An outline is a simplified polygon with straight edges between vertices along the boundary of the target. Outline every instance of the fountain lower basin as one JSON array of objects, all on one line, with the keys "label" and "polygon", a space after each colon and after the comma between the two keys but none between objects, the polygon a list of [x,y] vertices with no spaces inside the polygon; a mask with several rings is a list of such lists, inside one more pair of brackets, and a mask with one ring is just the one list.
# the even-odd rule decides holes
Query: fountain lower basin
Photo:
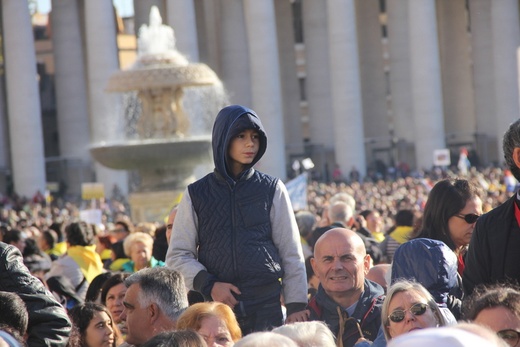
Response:
[{"label": "fountain lower basin", "polygon": [[203,162],[211,161],[211,135],[205,136],[193,136],[186,138],[150,139],[128,140],[112,143],[102,143],[91,146],[90,151],[93,157],[101,164],[109,168],[120,170],[139,170],[149,168],[161,168],[173,166],[178,167],[192,167]]}]

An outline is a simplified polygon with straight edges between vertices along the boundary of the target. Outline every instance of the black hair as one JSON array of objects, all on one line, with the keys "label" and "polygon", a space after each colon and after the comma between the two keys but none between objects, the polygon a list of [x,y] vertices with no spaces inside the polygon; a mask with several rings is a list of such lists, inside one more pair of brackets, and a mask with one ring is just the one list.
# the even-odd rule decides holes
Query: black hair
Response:
[{"label": "black hair", "polygon": [[9,229],[11,230],[7,230],[3,236],[3,242],[8,243],[6,244],[16,243],[23,239],[24,239],[23,234],[23,232],[18,229]]},{"label": "black hair", "polygon": [[25,335],[27,331],[29,319],[28,311],[24,302],[17,294],[10,292],[0,291],[0,324],[11,327],[21,336]]},{"label": "black hair", "polygon": [[127,223],[123,221],[117,221],[113,224],[122,226],[125,231],[125,232],[130,233],[130,229],[128,223]]},{"label": "black hair", "polygon": [[52,249],[53,249],[58,241],[58,237],[56,232],[54,230],[50,229],[48,230],[46,230],[41,233],[41,236],[45,241],[51,250]]},{"label": "black hair", "polygon": [[112,272],[103,272],[95,277],[91,282],[88,287],[85,298],[86,303],[87,302],[92,301],[90,302],[95,302],[101,294],[101,290],[105,282],[112,276]]},{"label": "black hair", "polygon": [[64,241],[64,237],[62,229],[63,223],[59,222],[53,222],[49,227],[50,230],[52,230],[56,233],[57,237],[57,242],[62,242]]},{"label": "black hair", "polygon": [[409,210],[399,210],[395,216],[395,224],[398,226],[413,226],[414,219],[414,215],[413,211]]},{"label": "black hair", "polygon": [[424,210],[421,229],[415,238],[427,238],[441,241],[445,243],[450,249],[455,250],[456,246],[451,237],[448,224],[449,219],[460,212],[465,206],[468,200],[480,195],[477,188],[468,181],[464,179],[458,179],[448,178],[437,183],[430,192]]},{"label": "black hair", "polygon": [[119,273],[114,273],[106,280],[101,288],[101,294],[100,299],[102,304],[106,306],[106,300],[108,292],[111,288],[119,284],[124,284],[124,280],[131,275],[129,274],[131,273],[121,273],[117,272]]},{"label": "black hair", "polygon": [[520,147],[520,119],[510,125],[510,126],[503,136],[503,147],[504,157],[505,161],[511,172],[516,179],[520,181],[520,168],[518,168],[513,158],[514,149]]},{"label": "black hair", "polygon": [[87,302],[76,306],[68,311],[68,314],[73,324],[73,328],[71,336],[78,340],[80,346],[86,346],[85,341],[86,335],[86,331],[88,327],[96,312],[105,312],[110,318],[115,337],[113,342],[112,347],[116,347],[118,342],[119,337],[119,331],[115,325],[114,321],[110,312],[105,306],[101,305],[91,302]]},{"label": "black hair", "polygon": [[90,225],[84,222],[79,222],[77,223],[72,223],[68,225],[65,229],[66,238],[68,243],[72,246],[88,246],[93,244],[94,240],[94,233]]}]

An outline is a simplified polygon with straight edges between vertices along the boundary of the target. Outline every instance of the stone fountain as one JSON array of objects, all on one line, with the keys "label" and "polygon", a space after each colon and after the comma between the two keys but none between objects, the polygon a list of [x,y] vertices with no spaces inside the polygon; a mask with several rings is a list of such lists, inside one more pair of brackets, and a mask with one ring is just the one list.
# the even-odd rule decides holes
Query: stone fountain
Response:
[{"label": "stone fountain", "polygon": [[126,111],[125,117],[127,124],[126,139],[120,142],[95,144],[90,150],[93,157],[107,168],[136,171],[139,182],[129,197],[132,212],[132,218],[136,221],[158,221],[164,217],[185,187],[196,178],[195,171],[208,172],[212,167],[211,142],[211,129],[213,120],[219,109],[225,105],[226,99],[223,87],[217,76],[207,65],[200,63],[191,63],[176,49],[173,29],[163,24],[158,8],[153,6],[150,13],[150,24],[141,26],[138,35],[138,53],[136,62],[128,69],[119,71],[110,77],[106,91],[111,92],[127,93],[127,99],[137,105],[135,114],[128,114],[129,107],[123,107]]}]

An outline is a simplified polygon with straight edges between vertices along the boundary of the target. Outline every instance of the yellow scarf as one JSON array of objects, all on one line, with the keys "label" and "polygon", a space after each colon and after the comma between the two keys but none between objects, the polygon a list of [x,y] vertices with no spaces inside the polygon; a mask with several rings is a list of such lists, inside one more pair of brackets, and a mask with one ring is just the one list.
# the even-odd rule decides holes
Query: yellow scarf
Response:
[{"label": "yellow scarf", "polygon": [[51,251],[55,254],[59,256],[60,256],[66,253],[67,251],[67,243],[65,242],[58,242],[60,243],[56,243],[54,247]]},{"label": "yellow scarf", "polygon": [[91,245],[89,246],[71,246],[68,250],[68,254],[79,266],[88,283],[89,283],[98,275],[103,272],[103,264],[99,255],[95,250],[95,245]]},{"label": "yellow scarf", "polygon": [[384,240],[385,236],[386,235],[382,232],[371,232],[372,237],[378,242],[382,242]]},{"label": "yellow scarf", "polygon": [[111,259],[112,257],[112,250],[110,249],[104,249],[100,254],[100,256],[102,260]]},{"label": "yellow scarf", "polygon": [[413,230],[413,228],[409,226],[399,226],[395,228],[395,229],[390,235],[390,237],[400,244],[402,244],[408,241],[411,234]]}]

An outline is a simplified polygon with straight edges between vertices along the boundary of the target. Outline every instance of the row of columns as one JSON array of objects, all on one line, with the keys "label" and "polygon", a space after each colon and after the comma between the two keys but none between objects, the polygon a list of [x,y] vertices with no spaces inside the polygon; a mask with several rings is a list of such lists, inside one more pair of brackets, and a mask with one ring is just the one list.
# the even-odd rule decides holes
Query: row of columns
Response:
[{"label": "row of columns", "polygon": [[[447,44],[454,39],[438,28],[438,16],[451,24],[464,9],[463,0],[452,2],[394,0],[387,2],[392,119],[396,136],[415,143],[415,160],[418,167],[431,167],[433,149],[444,148],[446,127],[459,129],[465,126],[484,132],[492,128],[496,140],[519,114],[515,51],[520,42],[517,0],[494,2],[487,0],[470,0],[471,38],[464,35],[464,27],[454,27],[457,42],[472,43],[473,75],[458,51],[459,60],[449,61],[438,43],[453,51],[459,46]],[[252,107],[259,113],[269,136],[268,150],[260,165],[261,170],[285,179],[286,165],[286,137],[292,140],[302,136],[295,115],[286,114],[297,109],[296,102],[289,107],[283,95],[294,95],[295,85],[284,81],[292,75],[279,66],[295,68],[288,63],[294,56],[288,53],[293,39],[278,32],[282,22],[280,13],[289,9],[273,1],[223,0],[217,3],[188,0],[157,1],[176,33],[178,49],[194,61],[199,60],[200,47],[229,90],[231,101]],[[360,0],[335,0],[323,1],[303,0],[306,65],[311,142],[335,151],[335,160],[344,171],[355,165],[362,173],[366,167],[365,134],[383,132],[387,114],[379,114],[382,105],[371,105],[369,95],[379,85],[363,85],[362,77],[372,72],[364,57],[369,54],[357,40],[371,34],[373,42],[377,35],[357,30],[356,20],[360,15]],[[53,26],[56,66],[56,80],[61,154],[89,161],[88,144],[122,139],[122,127],[115,116],[121,104],[118,96],[105,93],[106,80],[118,67],[112,4],[103,0],[84,1],[86,52],[82,51],[78,1],[53,0]],[[27,2],[2,0],[5,46],[7,97],[15,190],[22,195],[31,195],[45,187],[42,129],[35,69],[34,47]],[[114,183],[126,188],[125,174],[97,166],[97,176],[108,188]],[[135,0],[136,28],[144,21],[154,0]],[[452,77],[452,94],[444,81],[462,69],[462,77]],[[452,98],[450,105],[461,103],[467,108],[447,108],[443,98]],[[444,124],[446,112],[458,120]],[[493,47],[482,47],[485,42],[491,42]],[[12,136],[29,132],[32,136]],[[472,124],[472,107],[476,116]],[[494,109],[496,117],[488,117]]]}]

